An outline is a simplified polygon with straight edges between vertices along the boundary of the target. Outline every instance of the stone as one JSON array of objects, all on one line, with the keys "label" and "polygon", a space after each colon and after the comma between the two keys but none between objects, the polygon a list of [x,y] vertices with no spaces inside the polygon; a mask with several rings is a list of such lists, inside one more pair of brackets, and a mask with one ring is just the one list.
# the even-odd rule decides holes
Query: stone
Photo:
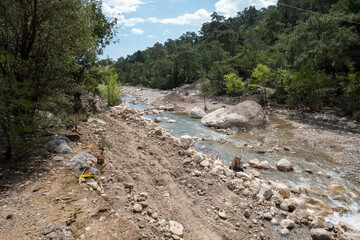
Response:
[{"label": "stone", "polygon": [[333,197],[333,199],[341,202],[347,203],[347,201],[345,197],[341,195],[335,195],[337,196]]},{"label": "stone", "polygon": [[281,160],[277,162],[276,166],[279,171],[293,171],[293,167],[291,163],[291,162],[286,159],[281,159]]},{"label": "stone", "polygon": [[231,169],[224,168],[224,174],[226,177],[231,178],[235,176],[235,175],[234,171],[230,170]]},{"label": "stone", "polygon": [[47,149],[41,148],[43,149],[38,149],[33,151],[31,154],[34,156],[38,156],[43,157],[49,155],[50,153]]},{"label": "stone", "polygon": [[202,171],[194,170],[195,177],[196,175],[197,177],[201,176],[202,173],[200,172]]},{"label": "stone", "polygon": [[287,220],[288,219],[300,224],[301,223],[308,223],[312,218],[312,214],[306,210],[304,209],[298,209],[300,208],[296,209],[291,213],[287,216]]},{"label": "stone", "polygon": [[321,219],[317,218],[315,218],[315,220],[314,218],[312,222],[311,220],[310,226],[311,228],[316,229],[320,228],[324,228],[324,223]]},{"label": "stone", "polygon": [[269,200],[271,198],[272,194],[272,190],[269,188],[268,188],[263,191],[263,195],[266,200]]},{"label": "stone", "polygon": [[272,194],[272,190],[268,187],[263,187],[259,190],[258,194],[258,198],[260,198],[261,200],[262,197],[267,200],[269,200],[271,198]]},{"label": "stone", "polygon": [[54,156],[53,159],[54,161],[59,162],[65,161],[65,158],[60,156]]},{"label": "stone", "polygon": [[264,213],[263,217],[267,220],[272,220],[273,219],[273,215],[272,217],[271,213],[267,212],[265,213]]},{"label": "stone", "polygon": [[280,209],[284,211],[289,211],[289,206],[288,202],[285,201],[280,204]]},{"label": "stone", "polygon": [[273,191],[273,194],[271,200],[278,206],[282,205],[281,204],[284,200],[283,196],[276,191]]},{"label": "stone", "polygon": [[281,228],[286,229],[290,229],[294,227],[295,225],[295,223],[291,220],[287,219],[283,219],[280,223]]},{"label": "stone", "polygon": [[273,225],[278,225],[279,224],[277,220],[274,218],[273,219],[272,217],[271,222]]},{"label": "stone", "polygon": [[183,226],[182,224],[175,221],[171,221],[170,219],[169,224],[169,229],[171,233],[181,237],[183,236]]},{"label": "stone", "polygon": [[205,168],[210,166],[210,162],[207,160],[203,160],[200,164],[200,166]]},{"label": "stone", "polygon": [[137,203],[135,203],[133,207],[133,212],[137,213],[141,213],[143,207],[139,204]]},{"label": "stone", "polygon": [[101,172],[97,169],[90,166],[95,166],[96,162],[97,162],[97,158],[90,154],[85,152],[80,152],[74,156],[71,160],[66,163],[66,166],[77,169],[82,171],[85,170],[85,172],[91,172],[95,175],[99,175],[100,173]]},{"label": "stone", "polygon": [[148,198],[148,194],[145,192],[141,192],[139,195],[139,196],[144,198],[147,199]]},{"label": "stone", "polygon": [[248,162],[250,166],[251,167],[255,168],[259,165],[260,161],[257,159],[251,159],[253,160],[249,160],[249,162]]},{"label": "stone", "polygon": [[283,236],[286,236],[291,232],[287,229],[281,229],[280,232]]},{"label": "stone", "polygon": [[66,226],[58,224],[51,224],[42,232],[43,238],[40,239],[43,240],[71,240],[72,238],[72,234],[68,228]]},{"label": "stone", "polygon": [[148,202],[146,201],[142,201],[138,203],[144,208],[146,208],[148,206]]},{"label": "stone", "polygon": [[324,228],[327,230],[332,231],[334,228],[334,224],[333,223],[329,221],[325,221],[324,224]]},{"label": "stone", "polygon": [[328,190],[335,193],[344,192],[345,192],[345,188],[342,186],[338,184],[332,184],[328,186],[327,189]]},{"label": "stone", "polygon": [[215,175],[223,175],[224,173],[224,168],[221,166],[216,165],[216,166],[211,169],[210,174]]},{"label": "stone", "polygon": [[159,117],[155,117],[154,120],[155,123],[159,123],[163,121],[163,118]]},{"label": "stone", "polygon": [[180,137],[180,142],[183,148],[186,149],[187,149],[193,146],[194,144],[194,140],[191,136],[187,135],[184,135]]},{"label": "stone", "polygon": [[287,187],[288,186],[282,183],[277,183],[275,187],[276,190],[279,194],[285,198],[289,198],[291,195],[290,189]]},{"label": "stone", "polygon": [[176,123],[176,120],[170,119],[166,121],[168,122],[166,123]]},{"label": "stone", "polygon": [[194,107],[196,108],[192,108],[189,113],[190,117],[193,118],[203,118],[206,114],[206,112],[202,109],[198,107]]},{"label": "stone", "polygon": [[266,124],[267,119],[264,111],[260,105],[254,101],[247,100],[229,108],[229,109],[224,108],[220,108],[204,116],[201,120],[202,124],[207,126],[221,128],[242,127],[249,128]]},{"label": "stone", "polygon": [[195,152],[195,150],[193,148],[189,148],[183,151],[184,155],[189,156],[187,157],[191,157]]},{"label": "stone", "polygon": [[317,229],[312,229],[311,232],[311,236],[312,240],[330,240],[332,239],[329,232],[322,228],[315,228]]},{"label": "stone", "polygon": [[247,218],[250,218],[251,214],[249,210],[247,208],[244,212],[244,216]]},{"label": "stone", "polygon": [[130,188],[130,189],[134,187],[134,183],[130,182],[125,182],[124,185],[125,188]]},{"label": "stone", "polygon": [[257,166],[257,168],[262,169],[267,169],[265,170],[271,169],[271,167],[268,161],[264,161],[260,162]]},{"label": "stone", "polygon": [[218,214],[220,218],[225,220],[226,218],[227,220],[227,216],[225,212],[221,211],[220,210]]},{"label": "stone", "polygon": [[322,216],[326,216],[332,214],[333,212],[332,208],[325,202],[321,200],[309,197],[305,197],[300,199],[301,203],[300,204],[306,208],[314,211],[316,215]]},{"label": "stone", "polygon": [[251,178],[248,174],[241,172],[236,172],[235,175],[235,177],[246,180],[251,180]]},{"label": "stone", "polygon": [[249,175],[254,177],[257,178],[261,178],[262,174],[258,171],[254,169],[249,169],[248,172]]},{"label": "stone", "polygon": [[156,220],[158,219],[158,213],[156,212],[152,214],[151,217]]},{"label": "stone", "polygon": [[47,145],[47,150],[52,153],[67,154],[69,154],[73,152],[71,148],[71,142],[67,137],[61,136],[55,136],[51,137]]}]

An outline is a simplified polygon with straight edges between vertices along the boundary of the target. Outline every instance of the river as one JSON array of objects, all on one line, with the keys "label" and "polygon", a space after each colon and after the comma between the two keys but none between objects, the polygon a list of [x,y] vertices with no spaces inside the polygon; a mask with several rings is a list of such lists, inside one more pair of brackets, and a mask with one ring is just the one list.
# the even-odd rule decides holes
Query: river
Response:
[{"label": "river", "polygon": [[[313,151],[312,146],[298,138],[295,138],[291,130],[295,127],[286,119],[270,115],[269,119],[271,123],[269,128],[265,129],[246,132],[240,132],[230,136],[205,126],[198,120],[190,118],[187,114],[176,114],[172,112],[163,112],[155,115],[144,115],[144,117],[152,120],[156,117],[160,117],[165,120],[158,124],[171,131],[174,136],[179,137],[183,135],[189,135],[197,138],[196,146],[196,150],[220,159],[224,163],[228,166],[234,157],[242,155],[245,161],[256,158],[261,161],[267,160],[273,168],[272,170],[260,170],[265,179],[281,182],[287,184],[290,188],[294,188],[302,190],[302,195],[307,195],[325,201],[332,207],[341,211],[335,213],[327,218],[334,223],[345,222],[351,225],[356,229],[360,230],[360,221],[359,206],[360,189],[357,181],[345,178],[337,169],[337,164],[328,158],[323,154]],[[276,170],[276,162],[283,158],[288,159],[294,165],[294,172],[281,172]],[[134,96],[127,96],[122,99],[132,108],[139,110],[143,110],[152,107],[151,105],[142,103],[134,104],[129,100]],[[336,191],[329,191],[328,186],[332,184],[338,184],[344,188]],[[165,119],[173,119],[177,123],[168,123]],[[286,148],[282,144],[286,143]]]}]

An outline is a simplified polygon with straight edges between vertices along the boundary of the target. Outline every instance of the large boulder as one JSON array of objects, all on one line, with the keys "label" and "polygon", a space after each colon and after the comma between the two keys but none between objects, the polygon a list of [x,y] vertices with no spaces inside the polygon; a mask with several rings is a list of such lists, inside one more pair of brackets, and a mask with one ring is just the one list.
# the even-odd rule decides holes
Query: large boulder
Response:
[{"label": "large boulder", "polygon": [[72,144],[70,140],[67,137],[63,136],[52,136],[49,140],[48,144],[47,145],[47,150],[52,153],[68,154],[72,153],[71,144]]},{"label": "large boulder", "polygon": [[206,112],[202,109],[198,107],[194,107],[196,108],[192,108],[189,113],[190,117],[195,118],[203,118],[206,114]]},{"label": "large boulder", "polygon": [[100,171],[96,168],[95,167],[97,160],[97,158],[90,154],[85,152],[80,152],[77,154],[70,160],[66,163],[66,166],[83,171],[85,170],[85,172],[91,172],[96,175],[100,175]]},{"label": "large boulder", "polygon": [[53,225],[49,225],[42,233],[42,238],[39,239],[43,240],[71,240],[73,236],[69,229],[66,226],[58,224],[51,224]]},{"label": "large boulder", "polygon": [[312,240],[330,240],[332,239],[330,233],[324,229],[320,228],[315,228],[317,229],[312,229],[311,232],[311,236]]},{"label": "large boulder", "polygon": [[207,126],[219,128],[242,127],[249,128],[257,126],[265,125],[267,119],[264,111],[260,105],[254,101],[249,100],[239,103],[238,105],[228,108],[230,109],[222,108],[218,109],[204,116],[201,120],[202,124]]}]

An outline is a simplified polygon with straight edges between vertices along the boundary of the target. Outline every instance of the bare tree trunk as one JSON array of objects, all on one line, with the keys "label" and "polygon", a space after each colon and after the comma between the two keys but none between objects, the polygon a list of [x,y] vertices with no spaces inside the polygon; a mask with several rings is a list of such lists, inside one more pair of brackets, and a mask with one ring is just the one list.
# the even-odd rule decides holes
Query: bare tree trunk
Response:
[{"label": "bare tree trunk", "polygon": [[204,104],[204,111],[207,112],[208,110],[206,104],[206,99],[205,94],[203,94]]}]

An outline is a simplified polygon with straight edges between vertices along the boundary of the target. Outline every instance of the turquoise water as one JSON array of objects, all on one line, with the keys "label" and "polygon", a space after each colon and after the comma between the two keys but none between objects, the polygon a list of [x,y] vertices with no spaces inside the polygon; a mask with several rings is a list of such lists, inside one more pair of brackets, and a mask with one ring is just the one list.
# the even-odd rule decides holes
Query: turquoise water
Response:
[{"label": "turquoise water", "polygon": [[[247,132],[240,132],[234,136],[230,136],[203,125],[199,120],[193,119],[186,114],[177,114],[170,112],[164,112],[154,115],[144,115],[144,117],[152,120],[156,117],[166,118],[158,124],[171,131],[174,136],[179,137],[183,135],[189,135],[198,138],[195,147],[197,151],[210,155],[219,157],[222,162],[228,166],[234,157],[244,154],[245,162],[255,158],[261,161],[268,160],[274,170],[260,170],[266,179],[277,181],[285,183],[291,188],[302,188],[307,189],[307,194],[312,197],[323,200],[331,206],[341,206],[347,208],[349,212],[356,213],[359,208],[359,203],[353,200],[346,192],[350,191],[354,193],[359,197],[360,190],[358,184],[343,178],[334,170],[337,166],[324,155],[314,152],[311,146],[299,139],[293,137],[291,131],[293,127],[287,120],[281,119],[274,116],[270,116],[271,127],[267,129]],[[341,195],[346,198],[347,204],[333,199],[334,196],[339,194],[331,193],[326,189],[330,182],[340,183],[347,191]],[[294,172],[281,172],[276,170],[276,162],[283,158],[285,158],[292,162],[294,168]],[[360,214],[345,216],[342,216],[349,220],[342,220],[360,228]],[[143,110],[152,106],[141,103],[135,105],[125,100],[131,108]],[[258,150],[264,151],[278,147],[278,151],[268,152],[259,155]],[[285,151],[282,144],[285,144],[292,151]],[[176,123],[168,123],[166,119],[171,119],[176,120]],[[314,173],[308,174],[303,171],[309,169]],[[245,143],[249,147],[244,147]],[[336,215],[337,220],[340,217]]]}]

